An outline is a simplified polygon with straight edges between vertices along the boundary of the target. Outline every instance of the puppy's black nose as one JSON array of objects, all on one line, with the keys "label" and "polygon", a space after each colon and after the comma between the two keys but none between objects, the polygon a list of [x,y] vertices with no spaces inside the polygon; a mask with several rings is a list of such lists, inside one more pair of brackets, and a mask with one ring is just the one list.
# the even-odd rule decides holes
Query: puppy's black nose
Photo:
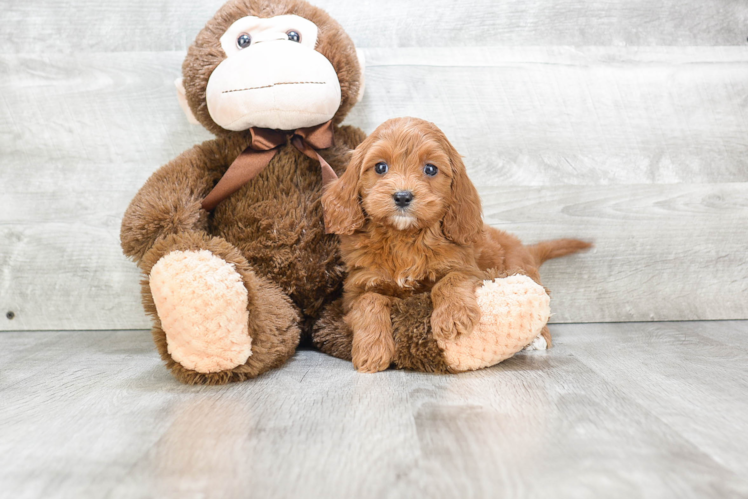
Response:
[{"label": "puppy's black nose", "polygon": [[394,194],[393,197],[396,205],[401,208],[405,208],[412,202],[413,198],[413,193],[410,191],[399,191]]}]

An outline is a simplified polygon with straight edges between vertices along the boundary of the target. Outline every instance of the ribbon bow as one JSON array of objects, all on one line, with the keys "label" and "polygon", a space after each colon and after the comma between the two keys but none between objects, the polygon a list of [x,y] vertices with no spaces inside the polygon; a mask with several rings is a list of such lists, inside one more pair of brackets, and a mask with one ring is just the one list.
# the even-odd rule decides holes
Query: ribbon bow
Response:
[{"label": "ribbon bow", "polygon": [[293,145],[306,156],[319,161],[321,170],[324,187],[338,177],[331,167],[316,150],[321,149],[327,149],[333,145],[333,134],[332,123],[329,121],[317,126],[298,129],[293,132],[270,129],[250,128],[251,140],[250,145],[237,157],[214,188],[202,202],[202,208],[209,211],[216,207],[219,203],[241,188],[245,184],[258,175],[270,162],[281,146],[285,145],[290,137]]}]

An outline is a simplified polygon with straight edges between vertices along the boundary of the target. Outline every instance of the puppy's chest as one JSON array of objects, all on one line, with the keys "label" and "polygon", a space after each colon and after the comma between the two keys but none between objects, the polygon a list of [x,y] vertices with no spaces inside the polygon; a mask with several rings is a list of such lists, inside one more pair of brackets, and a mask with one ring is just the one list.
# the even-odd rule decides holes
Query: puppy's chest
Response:
[{"label": "puppy's chest", "polygon": [[434,284],[457,266],[458,260],[445,255],[444,249],[434,249],[416,245],[393,245],[386,242],[363,242],[355,250],[343,248],[343,257],[349,270],[349,277],[357,288],[393,296],[405,296],[425,291],[430,291]]}]

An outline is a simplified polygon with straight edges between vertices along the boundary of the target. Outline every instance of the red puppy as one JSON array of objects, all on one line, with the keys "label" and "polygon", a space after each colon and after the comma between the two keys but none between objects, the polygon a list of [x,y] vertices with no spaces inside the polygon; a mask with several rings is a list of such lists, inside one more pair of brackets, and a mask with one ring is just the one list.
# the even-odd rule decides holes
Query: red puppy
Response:
[{"label": "red puppy", "polygon": [[[395,348],[390,317],[390,305],[393,297],[403,297],[430,290],[433,304],[432,329],[434,337],[449,338],[470,333],[481,316],[474,292],[488,269],[525,274],[540,283],[538,269],[544,260],[572,253],[590,247],[588,243],[576,240],[558,240],[525,247],[516,237],[483,224],[478,193],[468,177],[460,156],[441,131],[431,123],[416,118],[399,118],[382,123],[355,151],[345,173],[327,190],[322,199],[327,230],[341,236],[341,254],[349,272],[344,287],[345,320],[353,332],[352,360],[357,370],[364,372],[384,371],[392,362]],[[550,346],[550,335],[545,327],[543,334]]]}]

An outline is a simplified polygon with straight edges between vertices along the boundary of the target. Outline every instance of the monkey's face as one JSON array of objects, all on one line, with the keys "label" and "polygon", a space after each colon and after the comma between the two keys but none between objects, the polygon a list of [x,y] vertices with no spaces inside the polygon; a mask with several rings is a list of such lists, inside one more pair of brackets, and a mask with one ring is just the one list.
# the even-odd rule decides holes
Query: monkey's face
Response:
[{"label": "monkey's face", "polygon": [[226,130],[239,131],[254,127],[288,130],[317,125],[332,119],[341,104],[341,90],[336,71],[329,60],[315,50],[319,30],[313,22],[296,15],[281,15],[272,18],[244,17],[234,22],[220,38],[220,46],[227,56],[210,75],[206,90],[206,101],[209,113],[214,122]]},{"label": "monkey's face", "polygon": [[200,32],[188,51],[182,67],[183,77],[176,81],[180,103],[191,121],[201,124],[215,134],[242,133],[252,127],[292,130],[321,124],[329,120],[338,126],[363,93],[363,63],[352,41],[339,24],[324,11],[303,0],[228,0]]}]

